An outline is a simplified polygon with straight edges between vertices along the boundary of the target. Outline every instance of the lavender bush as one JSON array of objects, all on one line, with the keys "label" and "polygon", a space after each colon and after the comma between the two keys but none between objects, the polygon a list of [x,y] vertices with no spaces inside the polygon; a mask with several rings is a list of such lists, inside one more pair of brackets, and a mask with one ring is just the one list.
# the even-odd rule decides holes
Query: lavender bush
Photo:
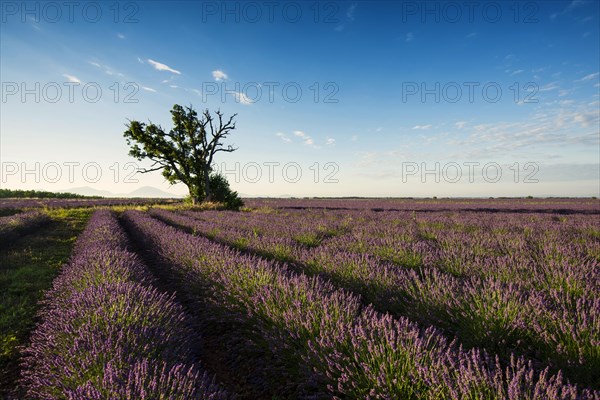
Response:
[{"label": "lavender bush", "polygon": [[359,298],[317,277],[309,277],[279,263],[240,253],[203,237],[192,236],[135,211],[125,212],[125,221],[139,242],[171,267],[170,273],[189,296],[201,296],[213,305],[213,310],[224,310],[239,316],[240,330],[234,333],[263,348],[265,356],[278,367],[278,384],[271,383],[271,393],[296,396],[311,389],[323,395],[353,398],[571,398],[597,398],[598,392],[582,391],[545,369],[536,368],[530,360],[514,357],[506,364],[481,349],[463,350],[457,341],[449,342],[435,327],[423,328],[403,317],[394,318],[363,306]]},{"label": "lavender bush", "polygon": [[50,222],[50,217],[44,213],[36,211],[30,211],[24,212],[12,216],[0,217],[0,245],[6,245],[17,239],[21,235],[31,232],[40,227]]},{"label": "lavender bush", "polygon": [[113,214],[107,210],[99,210],[91,218],[87,228],[78,239],[72,258],[47,294],[40,316],[42,321],[33,333],[23,361],[23,381],[28,397],[42,399],[75,398],[162,398],[166,399],[227,398],[226,393],[216,386],[193,362],[191,351],[194,336],[185,313],[173,296],[162,293],[151,286],[153,279],[136,256],[128,251],[126,237]]},{"label": "lavender bush", "polygon": [[[554,216],[522,221],[519,215],[495,224],[486,216],[461,215],[457,220],[433,215],[422,221],[410,216],[404,219],[396,213],[375,213],[368,216],[344,211],[337,221],[330,215],[324,219],[320,211],[313,213],[287,211],[278,218],[276,213],[183,213],[179,215],[163,210],[152,210],[151,214],[162,220],[225,244],[271,258],[288,261],[306,273],[324,276],[338,285],[359,294],[380,311],[408,317],[426,326],[433,325],[441,329],[450,337],[457,336],[465,347],[483,347],[508,363],[513,353],[542,361],[544,366],[563,370],[568,377],[586,385],[596,385],[600,378],[600,355],[597,351],[600,340],[598,293],[600,262],[594,255],[600,242],[589,235],[595,227],[588,217],[571,216],[572,223],[561,222],[556,233],[546,233],[548,221],[555,222]],[[294,242],[293,235],[300,231],[319,236],[319,230],[334,231],[317,247]],[[350,215],[358,224],[349,226],[345,221]],[[460,250],[460,260],[456,260],[456,249]],[[583,301],[589,307],[575,306]],[[589,239],[581,244],[582,236]]]}]

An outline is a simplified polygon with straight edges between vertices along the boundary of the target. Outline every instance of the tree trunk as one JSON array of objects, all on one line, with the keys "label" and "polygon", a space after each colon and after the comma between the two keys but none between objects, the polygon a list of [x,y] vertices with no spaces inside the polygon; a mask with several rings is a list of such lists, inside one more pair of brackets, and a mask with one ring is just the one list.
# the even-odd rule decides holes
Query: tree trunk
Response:
[{"label": "tree trunk", "polygon": [[204,176],[205,194],[205,198],[208,202],[212,200],[212,195],[210,185],[210,174],[209,167],[204,166]]},{"label": "tree trunk", "polygon": [[190,185],[188,185],[189,195],[193,206],[194,205],[201,203],[200,197],[198,192],[199,190],[196,186],[196,188]]}]

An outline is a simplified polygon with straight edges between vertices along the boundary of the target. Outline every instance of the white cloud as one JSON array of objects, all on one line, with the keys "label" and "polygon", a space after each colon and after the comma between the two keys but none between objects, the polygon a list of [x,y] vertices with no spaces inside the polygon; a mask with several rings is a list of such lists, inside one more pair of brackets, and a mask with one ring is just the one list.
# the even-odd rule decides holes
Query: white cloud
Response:
[{"label": "white cloud", "polygon": [[150,92],[156,92],[156,90],[152,88],[144,86],[141,86],[142,89]]},{"label": "white cloud", "polygon": [[316,146],[312,137],[306,134],[305,132],[297,130],[293,132],[293,135],[302,139],[303,144],[316,148],[319,148],[319,146]]},{"label": "white cloud", "polygon": [[514,71],[509,75],[513,76],[521,73],[524,72],[522,69],[519,69]]},{"label": "white cloud", "polygon": [[292,140],[283,133],[279,132],[275,134],[277,136],[283,140],[284,142],[288,143],[292,142],[290,141]]},{"label": "white cloud", "polygon": [[333,138],[327,138],[326,143],[324,144],[329,145],[333,145],[335,143],[335,139]]},{"label": "white cloud", "polygon": [[378,127],[377,129],[376,127],[376,132],[381,132],[383,129],[383,127]]},{"label": "white cloud", "polygon": [[540,87],[539,86],[539,91],[543,92],[544,91],[549,91],[554,90],[559,88],[557,84],[556,86],[556,82],[552,82]]},{"label": "white cloud", "polygon": [[121,73],[112,69],[111,67],[106,65],[102,65],[96,62],[94,62],[88,61],[89,64],[95,67],[102,69],[107,75],[111,76],[115,76],[124,77],[124,74]]},{"label": "white cloud", "polygon": [[358,4],[354,3],[350,5],[347,11],[346,16],[349,21],[354,21],[355,18],[354,15],[357,5]]},{"label": "white cloud", "polygon": [[145,63],[140,57],[137,57],[137,61],[142,64],[146,64]]},{"label": "white cloud", "polygon": [[68,79],[69,82],[77,83],[81,83],[81,81],[76,77],[72,75],[67,74],[63,74],[64,77]]},{"label": "white cloud", "polygon": [[358,138],[358,135],[352,135],[351,137],[351,141],[353,141],[353,142],[358,140],[359,136]]},{"label": "white cloud", "polygon": [[585,113],[581,112],[573,115],[573,120],[576,122],[580,123],[581,126],[586,128],[591,126],[593,122],[598,121],[598,117],[596,113],[591,112]]},{"label": "white cloud", "polygon": [[469,122],[465,121],[459,121],[455,123],[455,127],[458,129],[460,129],[464,128],[467,124]]},{"label": "white cloud", "polygon": [[431,123],[426,125],[416,125],[411,129],[416,130],[426,130],[432,127]]},{"label": "white cloud", "polygon": [[167,71],[181,76],[181,72],[170,67],[162,63],[155,61],[151,59],[146,60],[157,70],[162,71]]},{"label": "white cloud", "polygon": [[579,7],[585,4],[586,2],[583,0],[572,0],[570,4],[569,4],[567,8],[568,10]]},{"label": "white cloud", "polygon": [[560,89],[558,93],[559,98],[560,97],[563,97],[570,94],[573,90],[571,88],[570,90]]},{"label": "white cloud", "polygon": [[217,81],[226,80],[228,79],[228,75],[224,72],[220,70],[216,70],[212,71],[212,73],[213,78]]},{"label": "white cloud", "polygon": [[379,155],[375,152],[364,152],[366,153],[362,153],[360,160],[357,165],[361,167],[365,167],[370,166],[374,164],[378,161],[379,157]]},{"label": "white cloud", "polygon": [[244,93],[238,92],[236,92],[235,95],[236,101],[242,104],[246,105],[250,105],[253,103],[251,99],[247,97]]},{"label": "white cloud", "polygon": [[302,138],[307,137],[305,133],[301,131],[294,131],[293,133],[295,136],[302,137]]},{"label": "white cloud", "polygon": [[124,35],[120,33],[118,33],[117,36],[119,39],[125,39],[125,35]]},{"label": "white cloud", "polygon": [[406,42],[410,42],[413,41],[414,37],[414,34],[412,32],[408,32],[406,35],[405,40]]},{"label": "white cloud", "polygon": [[592,80],[599,77],[599,73],[597,72],[595,73],[589,74],[578,80],[576,80],[576,82],[580,82]]}]

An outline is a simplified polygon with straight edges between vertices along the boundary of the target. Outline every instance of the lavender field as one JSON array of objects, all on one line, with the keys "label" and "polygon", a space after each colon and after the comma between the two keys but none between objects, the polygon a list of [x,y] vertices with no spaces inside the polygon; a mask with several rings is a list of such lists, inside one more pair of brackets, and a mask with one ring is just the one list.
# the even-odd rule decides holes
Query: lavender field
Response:
[{"label": "lavender field", "polygon": [[[75,242],[72,253],[39,304],[37,323],[21,353],[15,392],[27,398],[168,399],[288,399],[596,399],[600,396],[600,202],[594,199],[406,200],[264,200],[248,200],[245,211],[199,211],[188,207],[162,206],[96,210]],[[39,217],[35,212],[16,219],[34,230]]]}]

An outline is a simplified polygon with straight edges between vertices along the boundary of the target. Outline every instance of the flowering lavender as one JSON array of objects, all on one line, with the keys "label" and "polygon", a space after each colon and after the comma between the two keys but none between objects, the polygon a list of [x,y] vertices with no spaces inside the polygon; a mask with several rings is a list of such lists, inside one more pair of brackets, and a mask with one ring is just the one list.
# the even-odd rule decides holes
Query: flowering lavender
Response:
[{"label": "flowering lavender", "polygon": [[40,315],[42,321],[32,334],[30,344],[25,351],[22,381],[29,397],[44,399],[69,398],[163,398],[167,399],[226,398],[226,394],[194,365],[192,351],[194,336],[185,313],[173,296],[162,293],[151,286],[153,279],[138,258],[127,250],[127,240],[114,215],[109,210],[99,210],[92,217],[87,227],[78,240],[71,259],[46,296]]},{"label": "flowering lavender", "polygon": [[44,213],[36,211],[29,211],[27,212],[23,212],[12,216],[0,217],[0,245],[5,245],[15,240],[22,235],[30,232],[50,222],[50,217]]},{"label": "flowering lavender", "polygon": [[154,204],[166,204],[175,202],[177,200],[171,199],[127,198],[74,199],[34,198],[2,198],[0,201],[0,209],[8,209],[63,208],[88,207],[117,206],[136,206]]},{"label": "flowering lavender", "polygon": [[[596,351],[600,342],[599,295],[600,257],[594,256],[600,244],[593,234],[597,228],[586,216],[573,215],[549,232],[547,226],[556,222],[554,216],[521,217],[520,213],[498,223],[486,215],[463,215],[450,217],[429,214],[423,220],[392,213],[343,212],[325,217],[322,211],[288,211],[277,213],[224,213],[210,212],[177,214],[163,210],[152,210],[151,214],[167,222],[228,245],[270,258],[287,261],[301,271],[326,277],[338,285],[360,295],[380,311],[408,317],[426,326],[433,325],[443,330],[449,338],[457,336],[465,347],[480,347],[500,356],[507,363],[513,353],[542,361],[544,366],[562,370],[568,377],[585,385],[596,385],[600,378],[600,354]],[[317,237],[324,231],[330,232],[317,246],[308,246],[293,239],[298,232]],[[346,223],[349,217],[357,222],[353,225]]]},{"label": "flowering lavender", "polygon": [[[232,334],[238,337],[238,346],[252,345],[262,349],[262,357],[272,364],[264,373],[278,379],[267,383],[269,395],[300,396],[307,394],[356,398],[521,398],[530,399],[597,398],[599,393],[579,390],[545,368],[539,369],[528,359],[512,356],[507,363],[480,349],[463,350],[458,341],[449,341],[435,326],[425,329],[408,319],[381,313],[363,305],[360,298],[317,276],[312,277],[296,272],[295,267],[236,251],[227,246],[203,237],[193,236],[158,221],[140,212],[127,211],[124,218],[135,239],[167,266],[175,284],[190,297],[202,297],[204,304],[210,304],[212,317],[217,320],[234,317],[237,323]],[[209,230],[226,244],[233,229],[222,229],[214,223]],[[291,257],[301,256],[303,251],[313,251],[321,246],[298,243],[298,247],[291,247]],[[432,271],[427,279],[449,278],[448,274]],[[437,299],[442,303],[446,297],[454,302],[450,289]],[[510,313],[501,315],[507,319],[509,328],[513,320]],[[243,352],[243,347],[233,346],[230,352]],[[394,264],[389,264],[387,273],[393,276]],[[421,275],[410,268],[412,276],[421,279]],[[193,229],[203,229],[201,224],[192,224]],[[322,243],[337,239],[333,234]],[[411,286],[406,284],[405,292],[411,294]],[[185,226],[185,217],[176,224]],[[170,214],[154,212],[162,218]],[[262,235],[258,231],[247,240]],[[256,362],[257,367],[268,363]],[[368,276],[368,271],[362,271],[363,276]]]}]

